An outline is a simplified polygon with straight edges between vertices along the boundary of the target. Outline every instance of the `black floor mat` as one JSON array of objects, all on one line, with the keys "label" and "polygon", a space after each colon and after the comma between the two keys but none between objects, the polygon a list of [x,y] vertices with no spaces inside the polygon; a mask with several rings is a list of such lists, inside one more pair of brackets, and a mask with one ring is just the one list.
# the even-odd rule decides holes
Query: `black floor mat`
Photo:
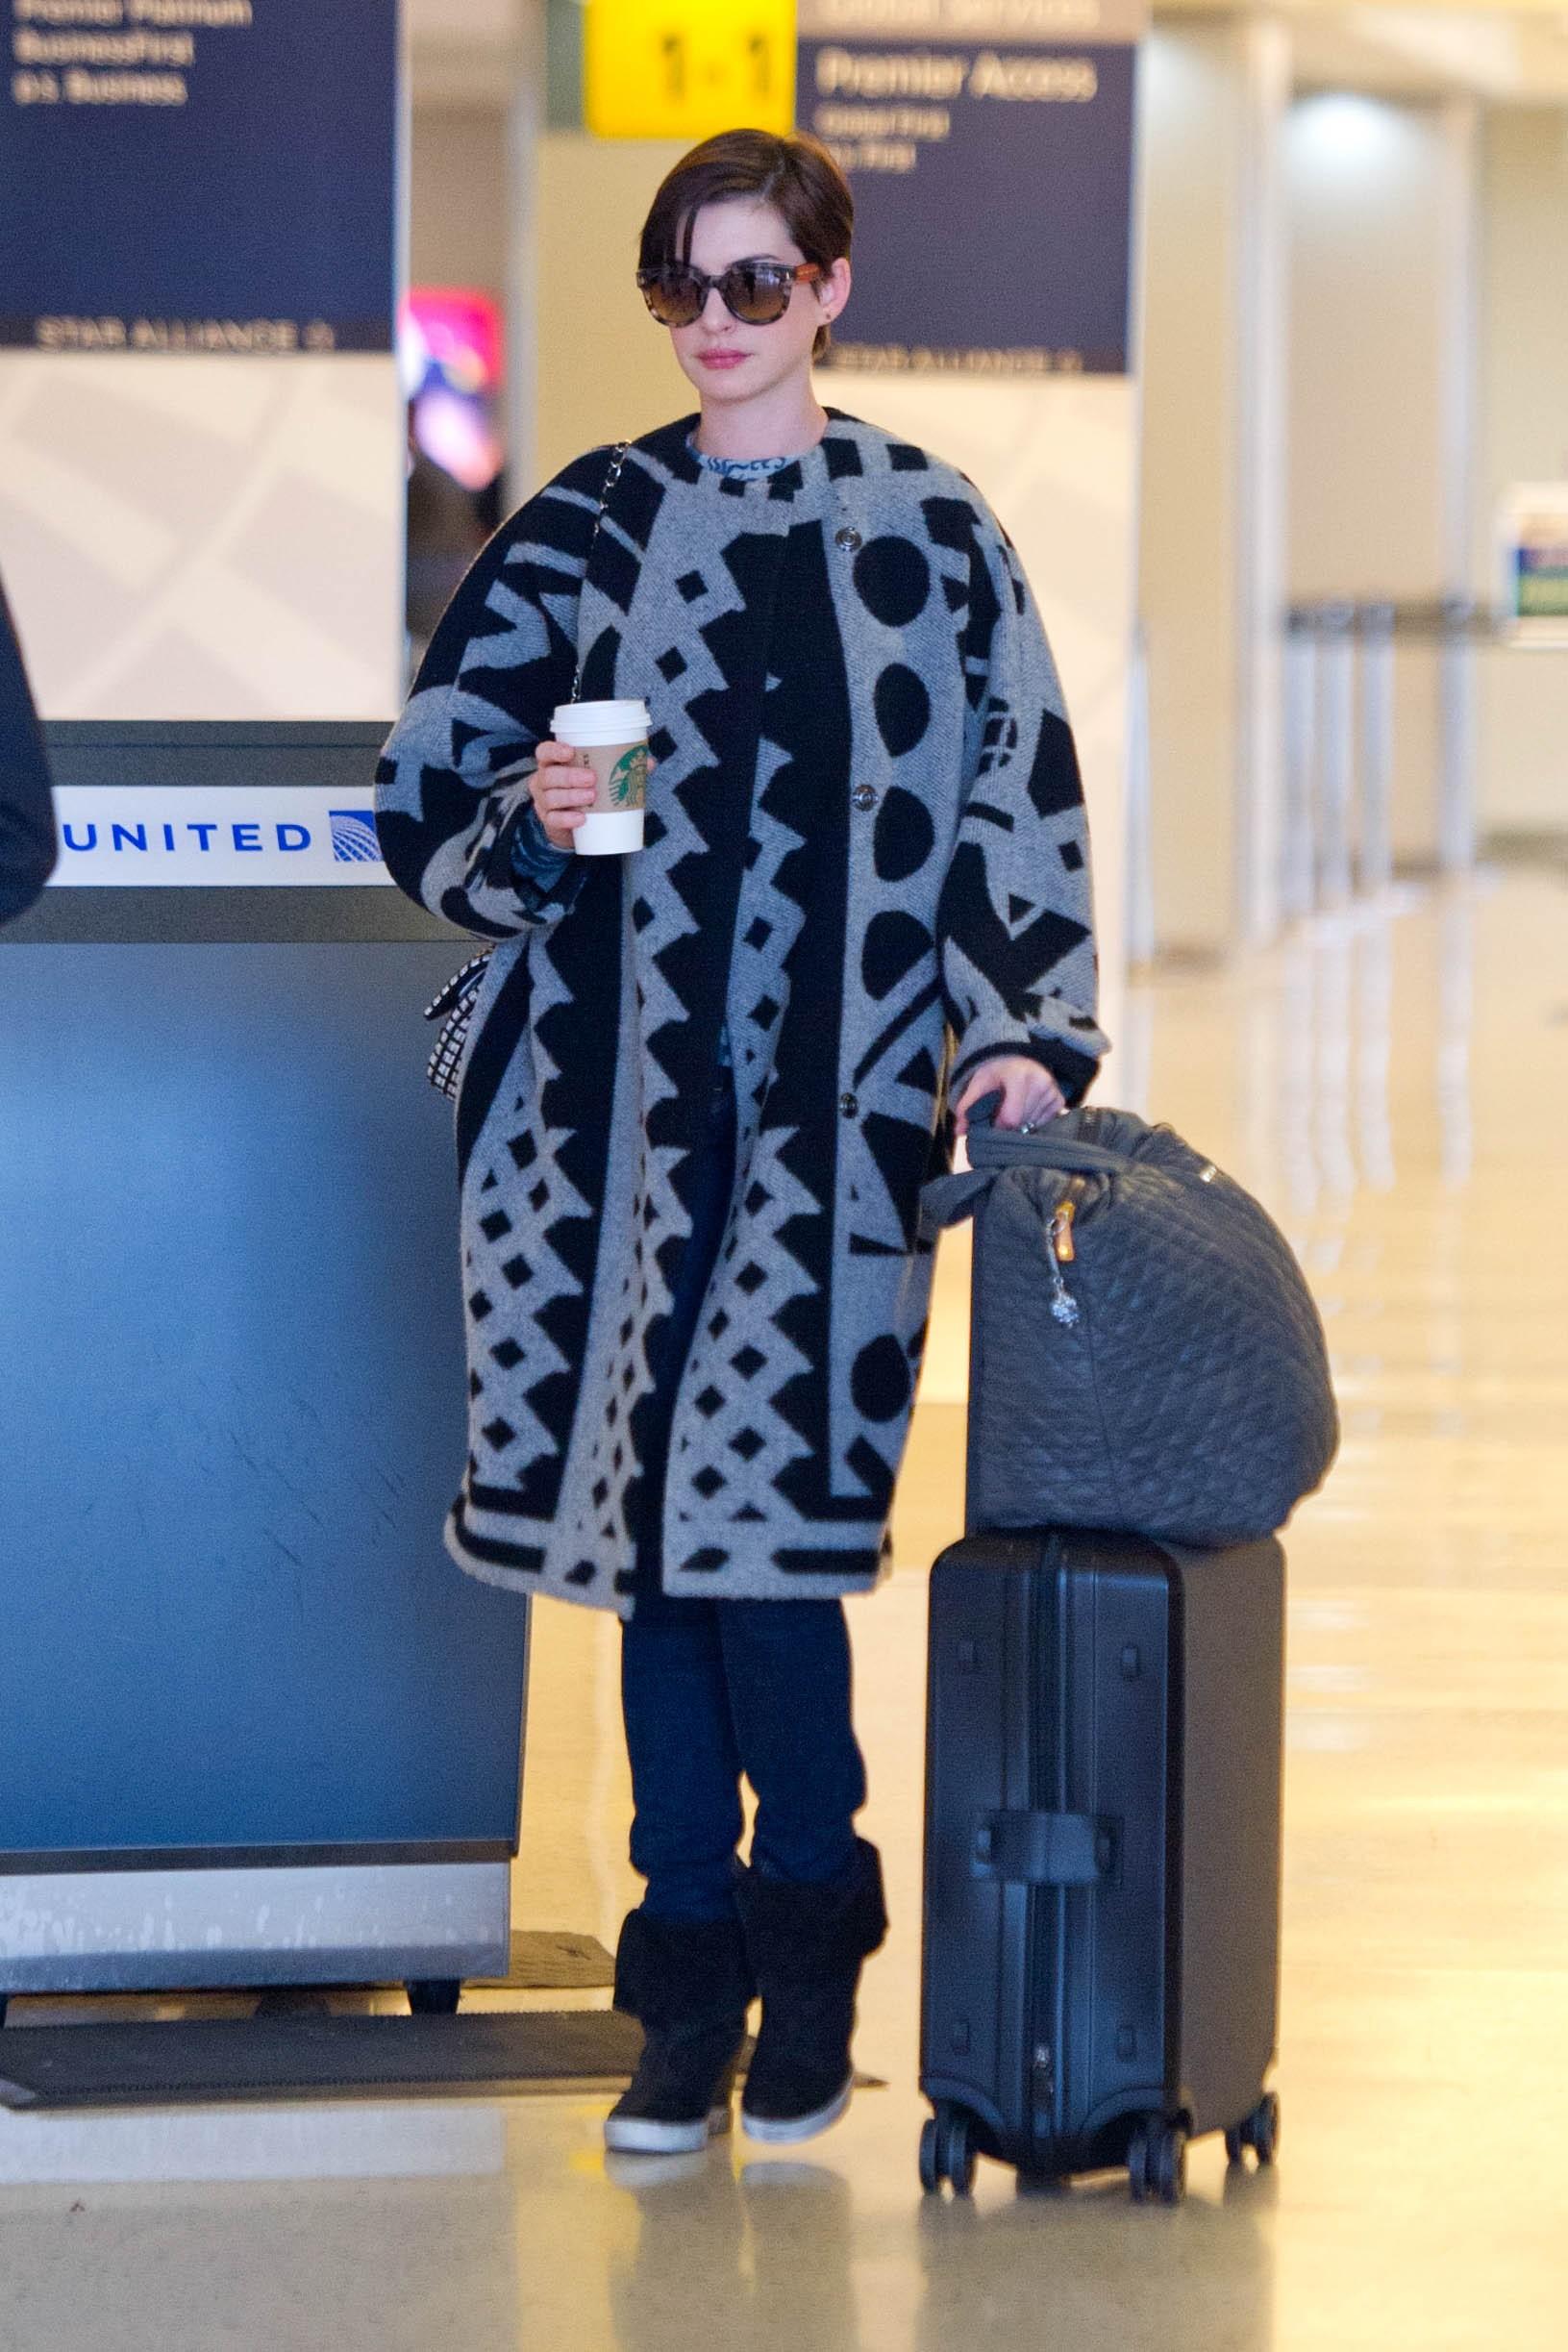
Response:
[{"label": "black floor mat", "polygon": [[[36,2028],[14,2025],[0,2029],[0,2107],[26,2111],[168,2106],[212,2102],[440,2093],[488,2095],[543,2089],[618,2088],[631,2078],[642,2045],[638,2023],[611,2010],[477,2013],[450,2017],[263,2014],[244,2018],[159,2020]],[[856,2071],[857,2089],[885,2089],[883,2079]],[[754,2046],[747,2039],[738,2070],[743,2077]]]},{"label": "black floor mat", "polygon": [[496,2092],[544,2086],[623,2083],[635,2067],[642,2038],[635,2022],[611,2011],[481,2013],[454,2017],[291,2015],[30,2028],[13,2024],[0,2031],[0,2105],[15,2109],[162,2106],[210,2101],[436,2091]]},{"label": "black floor mat", "polygon": [[612,1956],[597,1939],[583,1932],[551,1930],[520,1930],[511,1932],[509,1974],[498,1978],[471,1978],[465,1981],[474,1988],[552,1990],[607,1989],[613,1984],[614,1966]]}]

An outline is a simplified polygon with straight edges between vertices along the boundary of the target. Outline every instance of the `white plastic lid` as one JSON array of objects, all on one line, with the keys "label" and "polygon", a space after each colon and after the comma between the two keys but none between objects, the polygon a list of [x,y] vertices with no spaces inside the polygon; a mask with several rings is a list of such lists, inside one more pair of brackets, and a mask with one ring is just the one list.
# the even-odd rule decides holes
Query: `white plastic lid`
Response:
[{"label": "white plastic lid", "polygon": [[552,719],[555,739],[579,747],[628,744],[645,740],[650,727],[650,714],[644,701],[626,699],[583,702],[557,707]]}]

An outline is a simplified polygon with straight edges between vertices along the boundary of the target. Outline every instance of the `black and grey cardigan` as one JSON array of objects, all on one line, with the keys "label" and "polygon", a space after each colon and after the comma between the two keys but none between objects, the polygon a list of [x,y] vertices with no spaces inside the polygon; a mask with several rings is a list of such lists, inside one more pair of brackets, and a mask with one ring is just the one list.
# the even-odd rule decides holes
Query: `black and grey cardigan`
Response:
[{"label": "black and grey cardigan", "polygon": [[[1009,540],[965,477],[878,429],[834,412],[823,442],[777,474],[741,481],[698,466],[685,419],[635,442],[593,541],[608,451],[578,460],[511,518],[478,561],[442,622],[379,769],[378,815],[388,866],[405,890],[500,946],[491,960],[465,1060],[458,1117],[471,1403],[471,1458],[447,1536],[458,1562],[481,1578],[629,1611],[650,1360],[690,1226],[686,1204],[721,1035],[728,1023],[738,1108],[737,1165],[728,1228],[676,1403],[661,1543],[665,1588],[674,1593],[781,1598],[859,1590],[876,1582],[924,1343],[933,1262],[915,1228],[920,1185],[949,1163],[948,1094],[985,1058],[1024,1053],[1081,1096],[1101,1055],[1083,803],[1072,738],[1038,615]],[[647,847],[635,858],[576,860],[555,890],[530,892],[511,866],[531,758],[582,654],[582,697],[645,696],[655,720]]]}]

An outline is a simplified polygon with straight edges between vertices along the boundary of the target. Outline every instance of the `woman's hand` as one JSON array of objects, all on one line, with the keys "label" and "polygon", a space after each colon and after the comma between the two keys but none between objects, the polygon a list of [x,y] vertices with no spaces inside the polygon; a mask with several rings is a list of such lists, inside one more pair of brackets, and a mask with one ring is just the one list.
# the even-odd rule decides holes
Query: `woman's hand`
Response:
[{"label": "woman's hand", "polygon": [[534,806],[551,844],[560,851],[572,849],[574,834],[594,803],[596,788],[596,775],[575,747],[552,739],[540,742],[535,751],[536,766],[528,783]]},{"label": "woman's hand", "polygon": [[[593,806],[597,788],[595,773],[577,748],[552,739],[541,742],[535,753],[536,766],[529,781],[532,801],[549,840],[559,850],[572,849],[574,834]],[[646,771],[651,775],[658,763],[649,758]]]},{"label": "woman's hand", "polygon": [[998,1128],[1040,1127],[1065,1111],[1065,1101],[1057,1080],[1039,1063],[1025,1056],[999,1056],[981,1064],[971,1074],[954,1109],[956,1135],[967,1134],[969,1110],[983,1096],[1000,1088],[1004,1097],[993,1123]]}]

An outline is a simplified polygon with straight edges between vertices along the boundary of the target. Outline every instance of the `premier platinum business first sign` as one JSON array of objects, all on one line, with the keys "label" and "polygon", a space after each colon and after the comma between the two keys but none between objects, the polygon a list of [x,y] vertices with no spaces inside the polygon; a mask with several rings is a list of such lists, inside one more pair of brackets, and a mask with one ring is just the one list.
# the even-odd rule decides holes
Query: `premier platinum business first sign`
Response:
[{"label": "premier platinum business first sign", "polygon": [[833,363],[876,372],[1014,379],[1058,375],[1124,376],[1130,368],[1135,52],[1146,15],[1141,0],[801,0],[796,113],[800,125],[823,139],[846,171],[856,195],[856,293]]},{"label": "premier platinum business first sign", "polygon": [[0,343],[50,351],[279,354],[391,351],[394,316],[398,15],[396,0],[0,0],[5,63],[0,113]]},{"label": "premier platinum business first sign", "polygon": [[0,0],[0,562],[45,717],[120,722],[381,719],[402,700],[406,423],[394,352],[400,169],[398,0]]}]

